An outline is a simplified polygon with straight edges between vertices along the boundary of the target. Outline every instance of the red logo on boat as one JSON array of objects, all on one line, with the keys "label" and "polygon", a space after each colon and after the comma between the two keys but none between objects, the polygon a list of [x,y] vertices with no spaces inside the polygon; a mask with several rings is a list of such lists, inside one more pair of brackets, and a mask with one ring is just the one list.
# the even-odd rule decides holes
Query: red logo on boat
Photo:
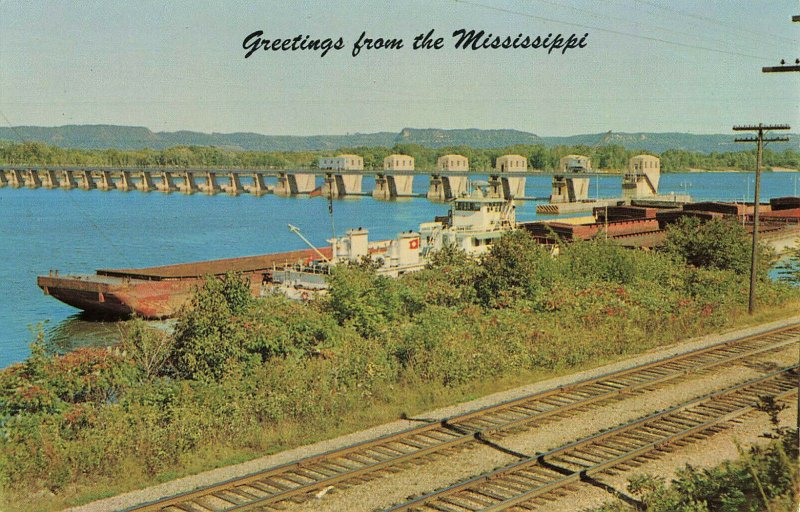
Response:
[{"label": "red logo on boat", "polygon": [[419,247],[419,240],[418,238],[414,238],[409,241],[409,249],[418,249]]}]

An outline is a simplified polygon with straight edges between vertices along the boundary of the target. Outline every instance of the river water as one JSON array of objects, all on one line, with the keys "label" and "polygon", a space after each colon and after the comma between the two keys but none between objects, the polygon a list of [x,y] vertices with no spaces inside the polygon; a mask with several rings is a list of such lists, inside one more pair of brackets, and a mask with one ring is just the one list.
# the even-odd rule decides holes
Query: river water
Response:
[{"label": "river water", "polygon": [[[323,245],[333,230],[325,198],[283,198],[271,195],[231,197],[223,194],[214,196],[152,193],[0,188],[0,368],[24,359],[29,353],[28,346],[40,325],[55,344],[66,349],[76,346],[107,343],[118,336],[117,323],[84,320],[77,310],[43,294],[36,285],[36,276],[57,268],[63,273],[93,273],[96,268],[138,267],[250,255],[304,248],[304,243],[287,229],[287,223],[295,224],[312,243]],[[334,201],[334,221],[336,232],[341,235],[347,227],[367,227],[372,240],[391,238],[399,231],[418,228],[418,224],[447,213],[447,205],[416,198],[387,202],[362,197]],[[739,200],[753,195],[753,173],[691,173],[661,175],[660,193],[690,193],[695,200]],[[799,173],[771,172],[763,174],[761,199],[797,194]],[[591,181],[590,196],[619,197],[621,177],[603,177]],[[544,197],[550,193],[550,176],[527,179],[526,197]],[[535,201],[524,201],[517,206],[517,220],[535,220]],[[427,190],[427,178],[416,177],[413,191],[421,193]],[[364,190],[372,190],[373,180],[364,178]]]}]

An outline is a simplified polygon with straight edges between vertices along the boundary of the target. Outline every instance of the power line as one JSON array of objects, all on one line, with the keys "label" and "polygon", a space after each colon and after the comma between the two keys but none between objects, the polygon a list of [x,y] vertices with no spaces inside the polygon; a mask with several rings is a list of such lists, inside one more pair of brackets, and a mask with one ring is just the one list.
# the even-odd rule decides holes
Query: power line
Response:
[{"label": "power line", "polygon": [[742,27],[721,22],[717,19],[690,12],[687,12],[657,4],[648,0],[633,0],[656,8],[683,16],[705,21],[713,24],[728,28],[747,33],[753,34],[763,39],[765,37],[782,39],[791,43],[797,46],[797,41],[793,39],[768,33],[750,30]]},{"label": "power line", "polygon": [[[768,73],[779,72],[800,72],[800,58],[796,58],[794,66],[786,64],[785,60],[782,59],[780,62],[781,66],[765,67],[762,68],[762,72]],[[792,16],[792,22],[800,22],[800,15]],[[800,418],[800,410],[798,410],[798,418]],[[800,427],[800,420],[798,423],[798,427]],[[800,397],[798,400],[800,401]]]},{"label": "power line", "polygon": [[[613,20],[618,21],[636,26],[644,26],[648,28],[670,33],[676,35],[680,35],[690,37],[715,43],[719,43],[728,46],[732,45],[743,46],[739,43],[733,42],[727,40],[704,36],[695,32],[684,32],[660,26],[649,22],[645,23],[601,13],[597,13],[573,6],[564,4],[551,0],[529,0],[551,5],[562,8],[567,8],[573,11],[601,19]],[[763,38],[759,40],[763,42]]]},{"label": "power line", "polygon": [[[784,65],[784,60],[781,61],[781,66],[775,67],[763,67],[762,72],[767,73],[793,71],[791,72],[800,72],[800,59],[795,59],[795,66],[788,66]],[[797,447],[800,447],[800,393],[798,393],[797,404],[796,429],[796,437],[795,441]],[[800,22],[800,15],[795,15],[790,19],[795,23]],[[798,391],[800,391],[800,374],[798,374]]]},{"label": "power line", "polygon": [[760,60],[768,58],[768,57],[729,51],[719,49],[679,42],[669,40],[610,29],[552,18],[535,15],[527,13],[466,0],[454,0],[457,2],[499,12],[552,22],[618,35],[667,44],[680,47],[698,49],[718,53]]},{"label": "power line", "polygon": [[795,59],[795,64],[793,65],[784,63],[786,61],[781,59],[780,66],[774,66],[762,67],[762,72],[768,73],[777,72],[800,72],[800,59]]},{"label": "power line", "polygon": [[[696,28],[699,31],[724,30],[723,34],[728,35],[736,39],[744,38],[753,43],[764,45],[770,42],[770,50],[774,49],[774,44],[796,47],[798,43],[788,38],[782,38],[786,41],[775,41],[772,34],[767,34],[756,36],[747,34],[748,30],[732,25],[725,25],[708,17],[709,21],[699,23],[695,21],[687,20],[686,21],[680,20],[680,23],[684,23]],[[662,14],[641,4],[633,4],[633,8],[657,17],[661,20]],[[731,41],[723,43],[728,45],[733,44],[742,44],[737,41]],[[675,11],[672,13],[682,16],[682,13]],[[603,0],[610,3],[613,0]],[[631,2],[636,2],[636,0],[628,0]],[[691,16],[683,16],[687,19]],[[666,7],[661,10],[668,10]]]}]

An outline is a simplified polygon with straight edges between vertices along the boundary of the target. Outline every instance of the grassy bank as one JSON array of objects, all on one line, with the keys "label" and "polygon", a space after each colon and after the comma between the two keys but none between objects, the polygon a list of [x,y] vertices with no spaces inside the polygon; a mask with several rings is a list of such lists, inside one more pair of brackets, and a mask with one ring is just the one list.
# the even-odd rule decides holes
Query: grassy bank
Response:
[{"label": "grassy bank", "polygon": [[50,355],[43,344],[35,345],[31,358],[0,373],[0,413],[2,417],[1,473],[6,507],[17,510],[49,509],[85,501],[326,438],[525,383],[592,367],[684,338],[795,314],[800,301],[796,289],[766,279],[767,265],[759,275],[759,317],[746,317],[748,243],[736,224],[714,223],[706,226],[686,225],[671,233],[665,253],[632,252],[603,239],[567,246],[556,259],[520,231],[504,237],[480,263],[450,249],[439,253],[426,270],[397,279],[379,277],[367,266],[341,267],[332,275],[330,296],[304,305],[276,297],[255,301],[236,277],[209,281],[178,320],[174,335],[151,330],[139,321],[129,322],[122,345],[109,349],[82,349],[63,356]]}]

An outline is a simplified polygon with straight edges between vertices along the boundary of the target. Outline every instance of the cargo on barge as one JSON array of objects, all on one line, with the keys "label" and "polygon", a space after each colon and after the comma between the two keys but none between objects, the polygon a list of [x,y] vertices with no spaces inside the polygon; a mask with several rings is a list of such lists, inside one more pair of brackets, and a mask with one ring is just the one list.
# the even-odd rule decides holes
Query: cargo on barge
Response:
[{"label": "cargo on barge", "polygon": [[424,268],[430,253],[447,245],[455,246],[474,256],[485,253],[491,244],[505,232],[516,227],[515,208],[512,201],[488,195],[485,190],[476,189],[471,194],[454,200],[449,215],[421,224],[418,231],[406,231],[389,240],[368,241],[368,230],[360,228],[348,230],[344,237],[329,240],[330,246],[263,255],[135,269],[102,269],[91,275],[59,275],[55,272],[37,278],[38,285],[45,293],[67,304],[97,316],[124,317],[135,315],[148,319],[161,319],[174,316],[208,276],[218,277],[233,271],[248,280],[252,294],[258,296],[278,292],[294,299],[305,299],[319,293],[325,293],[327,283],[325,276],[335,264],[350,262],[359,262],[366,258],[378,264],[377,273],[393,277]]},{"label": "cargo on barge", "polygon": [[[539,242],[550,246],[603,236],[629,248],[654,249],[664,242],[668,225],[686,216],[709,220],[727,217],[742,222],[747,229],[752,229],[753,204],[714,202],[692,203],[678,206],[638,200],[626,205],[596,208],[592,217],[517,223],[513,201],[490,196],[485,191],[475,190],[472,194],[453,200],[449,215],[421,224],[418,231],[405,231],[392,240],[369,241],[367,229],[349,229],[344,237],[330,239],[330,246],[271,254],[137,269],[98,270],[95,275],[75,275],[59,276],[57,272],[38,277],[38,284],[46,294],[91,314],[115,317],[135,315],[150,319],[173,317],[208,276],[222,276],[230,272],[238,273],[247,279],[254,297],[279,292],[293,299],[305,299],[327,290],[326,275],[334,265],[347,262],[361,262],[366,258],[376,263],[380,274],[393,277],[424,268],[430,253],[445,246],[454,246],[473,256],[479,256],[490,250],[491,245],[507,231],[520,228],[527,231]],[[762,238],[779,252],[794,245],[800,237],[800,198],[776,198],[761,206],[763,218],[759,228]]]},{"label": "cargo on barge", "polygon": [[[59,275],[56,271],[37,278],[37,284],[45,293],[67,304],[97,316],[124,317],[135,315],[148,319],[161,319],[174,316],[182,305],[189,300],[194,290],[203,283],[206,276],[222,276],[229,272],[239,273],[248,280],[253,294],[259,294],[266,275],[276,268],[313,259],[319,256],[314,250],[308,249],[263,255],[205,261],[135,269],[100,269],[93,275]],[[327,257],[332,257],[331,247],[324,247],[319,250]]]}]

